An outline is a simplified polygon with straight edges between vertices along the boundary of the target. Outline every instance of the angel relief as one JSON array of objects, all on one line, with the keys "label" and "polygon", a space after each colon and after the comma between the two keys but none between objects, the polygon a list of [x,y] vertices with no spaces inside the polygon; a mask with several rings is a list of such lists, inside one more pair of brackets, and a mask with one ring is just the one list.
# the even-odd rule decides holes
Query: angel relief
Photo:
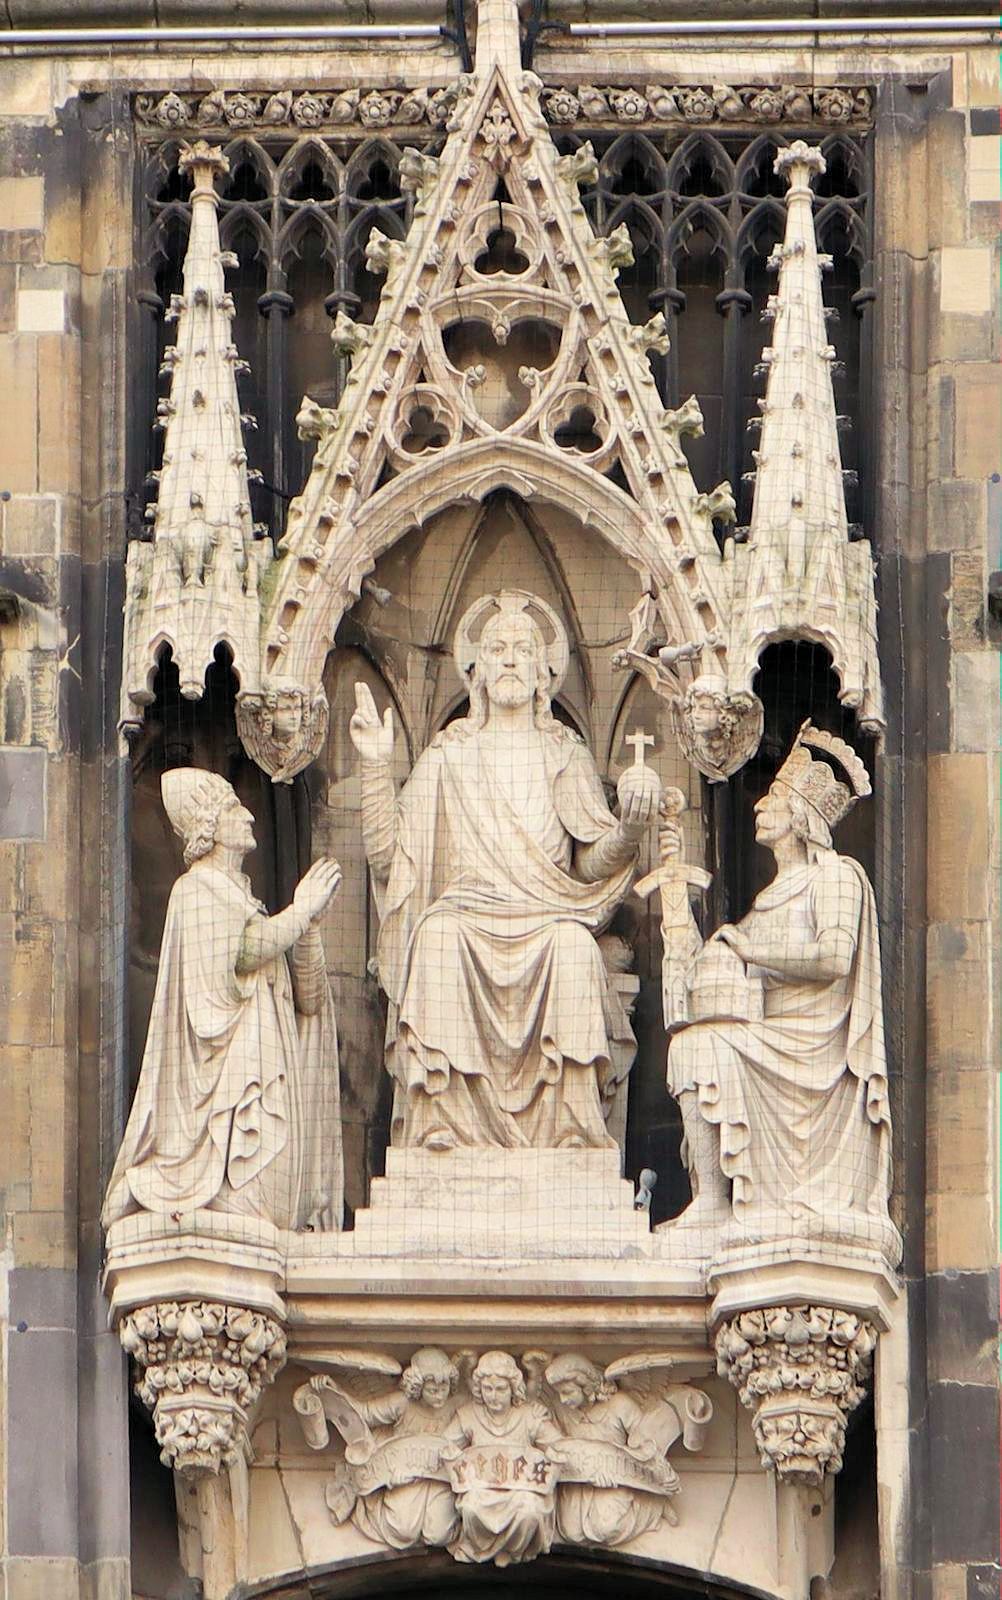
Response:
[{"label": "angel relief", "polygon": [[[347,1349],[331,1359],[337,1375],[316,1375],[292,1397],[308,1444],[319,1451],[329,1444],[331,1423],[344,1441],[344,1457],[327,1486],[326,1499],[334,1521],[339,1525],[351,1518],[365,1537],[398,1550],[418,1545],[443,1546],[451,1541],[458,1521],[455,1500],[441,1462],[446,1429],[455,1411],[459,1369],[440,1348],[418,1349],[405,1370],[391,1356]],[[396,1388],[387,1387],[387,1378],[399,1378]]]},{"label": "angel relief", "polygon": [[714,1409],[707,1395],[674,1377],[672,1357],[647,1351],[623,1357],[604,1368],[583,1354],[527,1352],[519,1362],[504,1351],[450,1355],[435,1347],[416,1350],[407,1368],[383,1353],[346,1349],[327,1359],[336,1372],[315,1375],[292,1397],[308,1445],[318,1450],[328,1447],[332,1424],[344,1446],[325,1496],[335,1524],[351,1521],[373,1543],[400,1550],[423,1546],[445,1547],[457,1561],[507,1566],[545,1554],[554,1542],[612,1547],[626,1544],[678,1517],[674,1505],[682,1484],[666,1454],[681,1437],[686,1450],[700,1450]]}]

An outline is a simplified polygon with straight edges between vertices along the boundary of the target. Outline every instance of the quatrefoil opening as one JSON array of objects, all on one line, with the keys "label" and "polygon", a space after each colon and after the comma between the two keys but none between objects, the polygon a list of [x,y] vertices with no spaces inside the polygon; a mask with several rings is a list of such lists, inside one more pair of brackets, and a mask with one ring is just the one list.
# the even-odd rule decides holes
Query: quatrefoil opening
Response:
[{"label": "quatrefoil opening", "polygon": [[447,395],[432,384],[417,383],[404,390],[401,395],[394,424],[388,441],[393,462],[398,470],[406,470],[422,458],[459,442],[462,430],[460,412]]},{"label": "quatrefoil opening", "polygon": [[583,382],[565,385],[547,406],[540,417],[540,435],[552,446],[571,455],[599,470],[603,470],[611,461],[617,441],[617,433],[599,396]]}]

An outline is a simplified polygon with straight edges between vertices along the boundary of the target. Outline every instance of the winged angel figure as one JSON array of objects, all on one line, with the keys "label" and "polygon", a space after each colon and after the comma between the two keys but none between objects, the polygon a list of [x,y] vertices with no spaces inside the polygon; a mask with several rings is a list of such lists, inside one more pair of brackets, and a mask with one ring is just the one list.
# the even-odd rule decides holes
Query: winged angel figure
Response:
[{"label": "winged angel figure", "polygon": [[675,1358],[656,1352],[639,1352],[614,1361],[604,1369],[582,1353],[569,1352],[550,1360],[533,1352],[522,1359],[534,1375],[531,1385],[548,1404],[565,1439],[550,1451],[560,1467],[557,1494],[557,1537],[561,1542],[618,1547],[658,1527],[663,1520],[675,1526],[678,1516],[671,1501],[681,1488],[680,1478],[666,1455],[680,1437],[687,1450],[700,1451],[713,1413],[712,1401],[701,1391],[679,1380]]},{"label": "winged angel figure", "polygon": [[334,1370],[315,1376],[294,1392],[293,1400],[307,1443],[317,1451],[329,1445],[331,1423],[344,1441],[344,1455],[328,1484],[326,1498],[333,1520],[339,1525],[351,1518],[365,1537],[395,1549],[448,1545],[457,1528],[457,1511],[448,1473],[440,1461],[445,1432],[455,1412],[461,1368],[440,1349],[431,1347],[417,1350],[406,1368],[393,1358],[378,1352],[345,1349],[330,1353],[325,1363]]},{"label": "winged angel figure", "polygon": [[329,1371],[312,1378],[293,1395],[306,1439],[315,1450],[328,1446],[331,1424],[345,1444],[325,1496],[335,1523],[351,1520],[372,1541],[400,1550],[422,1545],[447,1547],[456,1560],[507,1564],[529,1560],[560,1542],[609,1547],[624,1544],[677,1518],[672,1503],[681,1483],[666,1454],[680,1437],[688,1450],[700,1450],[714,1408],[705,1394],[680,1380],[673,1358],[644,1351],[617,1360],[604,1369],[584,1354],[527,1352],[519,1363],[503,1351],[447,1353],[433,1346],[416,1351],[406,1368],[385,1353],[339,1350],[324,1358]]}]

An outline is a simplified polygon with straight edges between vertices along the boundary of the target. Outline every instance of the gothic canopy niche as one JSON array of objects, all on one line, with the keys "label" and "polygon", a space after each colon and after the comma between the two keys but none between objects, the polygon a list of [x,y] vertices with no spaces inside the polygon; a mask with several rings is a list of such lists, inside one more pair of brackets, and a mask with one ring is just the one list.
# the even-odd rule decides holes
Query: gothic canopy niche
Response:
[{"label": "gothic canopy niche", "polygon": [[[400,178],[417,202],[406,242],[371,231],[368,266],[386,280],[373,325],[358,325],[339,312],[332,340],[353,362],[341,404],[332,410],[304,397],[297,419],[301,435],[318,443],[305,490],[292,503],[262,618],[260,679],[238,698],[238,725],[247,750],[276,781],[288,780],[317,756],[324,734],[323,667],[341,617],[354,604],[381,551],[449,504],[478,501],[501,487],[530,500],[570,507],[636,569],[642,597],[624,665],[637,666],[677,709],[677,729],[690,760],[711,779],[721,779],[749,757],[761,736],[761,708],[750,687],[759,652],[770,638],[799,632],[799,617],[754,624],[751,640],[733,638],[734,575],[746,568],[726,534],[736,515],[729,484],[700,493],[679,440],[703,428],[696,398],[671,411],[661,406],[646,351],[668,349],[663,318],[632,326],[616,285],[617,272],[633,258],[625,226],[596,239],[578,198],[578,186],[597,176],[591,146],[558,156],[540,106],[540,82],[518,65],[506,0],[481,8],[478,69],[462,82],[441,157],[405,151]],[[872,621],[870,578],[845,584],[836,552],[835,615],[826,635],[838,667],[858,652],[841,646],[838,606],[849,588]],[[706,739],[693,712],[693,683],[713,698],[724,734]],[[293,730],[274,731],[274,703],[284,693],[304,708]],[[843,677],[848,698],[862,703],[851,668]],[[869,562],[866,546],[854,552],[853,576]],[[782,546],[782,529],[756,543]],[[741,629],[755,608],[742,602]]]},{"label": "gothic canopy niche", "polygon": [[[240,681],[237,724],[246,749],[274,780],[287,782],[320,754],[328,720],[321,674],[338,625],[382,551],[443,508],[507,488],[527,500],[571,508],[637,571],[640,593],[622,666],[637,669],[670,705],[685,755],[711,781],[721,781],[749,759],[761,737],[762,709],[752,687],[762,649],[778,639],[810,637],[830,650],[844,700],[873,732],[882,727],[870,548],[849,538],[822,300],[809,179],[824,161],[799,141],[779,156],[791,182],[774,315],[754,509],[747,541],[734,535],[735,502],[730,483],[699,492],[680,441],[704,431],[696,396],[669,410],[659,400],[646,352],[669,349],[663,317],[632,325],[615,280],[634,256],[625,224],[596,238],[577,194],[598,175],[590,143],[562,157],[554,147],[537,78],[519,63],[514,10],[507,0],[480,6],[477,69],[459,81],[440,157],[405,149],[398,176],[416,203],[407,240],[370,232],[365,260],[384,285],[372,325],[356,324],[339,310],[331,337],[352,368],[337,409],[304,396],[296,420],[301,438],[317,445],[309,480],[291,506],[277,561],[251,540],[232,344],[217,332],[233,310],[223,289],[211,172],[222,158],[201,144],[183,158],[197,177],[177,347],[169,353],[172,390],[160,407],[168,436],[152,545],[133,547],[122,726],[137,725],[160,650],[168,644],[178,658],[185,693],[196,697],[215,645],[227,645]],[[258,636],[256,574],[268,564]]]}]

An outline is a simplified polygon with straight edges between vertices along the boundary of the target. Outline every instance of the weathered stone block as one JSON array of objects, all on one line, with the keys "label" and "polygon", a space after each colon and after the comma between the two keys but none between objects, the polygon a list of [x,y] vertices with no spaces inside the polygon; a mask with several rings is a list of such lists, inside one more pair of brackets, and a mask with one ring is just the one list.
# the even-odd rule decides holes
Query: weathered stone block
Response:
[{"label": "weathered stone block", "polygon": [[951,1268],[960,1271],[987,1271],[997,1264],[997,1251],[994,1219],[986,1191],[978,1196],[929,1193],[926,1205],[927,1229],[927,1267],[931,1272]]},{"label": "weathered stone block", "polygon": [[53,495],[37,496],[15,496],[2,507],[3,549],[5,555],[12,556],[40,555],[53,556],[58,554],[59,500]]},{"label": "weathered stone block", "polygon": [[51,113],[53,104],[52,79],[53,60],[49,58],[35,59],[4,60],[0,76],[0,112],[4,120],[46,116]]},{"label": "weathered stone block", "polygon": [[44,221],[44,178],[40,176],[16,176],[0,177],[0,215],[6,230],[42,229]]},{"label": "weathered stone block", "polygon": [[934,1383],[929,1388],[929,1424],[933,1459],[937,1462],[935,1508],[932,1523],[932,1563],[991,1559],[998,1549],[999,1503],[998,1452],[999,1414],[997,1385]]},{"label": "weathered stone block", "polygon": [[981,1273],[933,1273],[927,1280],[927,1295],[930,1369],[934,1379],[987,1383],[994,1381],[997,1371],[999,1275],[997,1271]]},{"label": "weathered stone block", "polygon": [[0,839],[43,840],[46,835],[46,753],[40,749],[25,749],[0,746]]},{"label": "weathered stone block", "polygon": [[38,457],[39,485],[47,491],[72,492],[78,488],[80,479],[81,431],[80,402],[80,346],[76,338],[47,335],[38,339],[38,412],[39,428]]},{"label": "weathered stone block", "polygon": [[53,966],[53,926],[45,922],[29,920],[6,913],[0,916],[0,1040],[5,1043],[48,1045],[53,1039],[53,992],[55,977]]},{"label": "weathered stone block", "polygon": [[984,552],[976,550],[956,552],[952,558],[949,615],[951,641],[955,651],[978,649],[983,646],[985,639],[987,584],[987,573]]},{"label": "weathered stone block", "polygon": [[928,163],[922,185],[923,201],[928,208],[928,232],[931,245],[952,244],[965,237],[967,204],[963,186],[958,180],[958,175],[963,169],[967,139],[967,118],[961,110],[944,110],[932,115],[929,120],[925,154]]},{"label": "weathered stone block", "polygon": [[35,230],[24,230],[20,231],[0,230],[0,262],[30,266],[38,265],[42,259],[42,234]]},{"label": "weathered stone block", "polygon": [[0,1049],[0,1101],[4,1108],[5,1130],[2,1173],[3,1179],[4,1209],[16,1211],[21,1203],[26,1211],[30,1206],[29,1190],[31,1135],[30,1078],[35,1051],[7,1046]]},{"label": "weathered stone block", "polygon": [[0,490],[33,493],[38,489],[38,431],[37,340],[16,335],[0,335],[0,386],[4,399],[4,426],[0,434]]},{"label": "weathered stone block", "polygon": [[977,367],[958,368],[955,375],[956,389],[956,416],[955,471],[958,476],[970,479],[982,478],[999,469],[1002,458],[1002,446],[1000,442],[999,417],[1002,412],[1002,372],[996,368],[982,365]]},{"label": "weathered stone block", "polygon": [[991,314],[995,285],[994,280],[992,251],[983,247],[965,247],[948,246],[941,250],[939,259],[940,271],[940,310],[944,313],[978,317]]},{"label": "weathered stone block", "polygon": [[974,483],[948,478],[930,483],[928,493],[927,539],[930,552],[951,551],[966,548],[982,548],[985,536],[985,492],[983,483]]},{"label": "weathered stone block", "polygon": [[933,924],[928,931],[927,956],[927,997],[928,1059],[930,1072],[947,1066],[964,1069],[982,1069],[989,1055],[988,1031],[990,1009],[987,923],[971,922],[963,924]]},{"label": "weathered stone block", "polygon": [[[76,1128],[73,1082],[67,1080],[68,1074],[75,1076],[75,1062],[72,1054],[52,1049],[41,1053],[42,1059],[33,1059],[31,1066],[30,1100],[31,1106],[31,1149],[30,1168],[31,1208],[37,1212],[64,1210],[72,1216],[76,1173],[74,1142]],[[40,1052],[31,1052],[37,1058]]]},{"label": "weathered stone block", "polygon": [[[54,263],[78,263],[81,259],[82,248],[81,227],[81,208],[78,194],[68,194],[55,199],[50,195],[45,221],[44,242],[44,253],[47,260]],[[128,215],[128,207],[122,207],[123,211]]]},{"label": "weathered stone block", "polygon": [[1000,178],[1000,160],[1002,156],[1002,137],[997,134],[972,137],[968,143],[968,192],[971,203],[990,202],[998,203],[1002,189]]},{"label": "weathered stone block", "polygon": [[952,923],[983,920],[988,914],[987,868],[989,844],[989,799],[987,761],[981,754],[930,755],[928,766],[929,807],[928,812],[928,910],[930,922]]},{"label": "weathered stone block", "polygon": [[998,653],[993,650],[955,652],[952,661],[953,684],[952,691],[952,722],[954,747],[961,751],[996,751],[1002,741],[1002,686]]},{"label": "weathered stone block", "polygon": [[1002,94],[1002,79],[1000,72],[998,51],[987,45],[967,51],[967,73],[968,101],[971,106],[985,106],[998,107]]},{"label": "weathered stone block", "polygon": [[19,333],[62,333],[65,327],[66,311],[64,290],[58,289],[29,289],[19,288],[17,300],[17,328]]},{"label": "weathered stone block", "polygon": [[933,1109],[928,1137],[928,1180],[930,1192],[960,1197],[969,1195],[986,1200],[985,1175],[990,1169],[994,1132],[995,1073],[986,1068],[981,1071],[965,1071],[949,1067],[939,1069],[932,1093]]},{"label": "weathered stone block", "polygon": [[16,1214],[13,1220],[13,1236],[14,1258],[18,1265],[42,1267],[70,1267],[75,1263],[77,1244],[73,1214],[62,1210],[46,1212],[24,1210]]}]

